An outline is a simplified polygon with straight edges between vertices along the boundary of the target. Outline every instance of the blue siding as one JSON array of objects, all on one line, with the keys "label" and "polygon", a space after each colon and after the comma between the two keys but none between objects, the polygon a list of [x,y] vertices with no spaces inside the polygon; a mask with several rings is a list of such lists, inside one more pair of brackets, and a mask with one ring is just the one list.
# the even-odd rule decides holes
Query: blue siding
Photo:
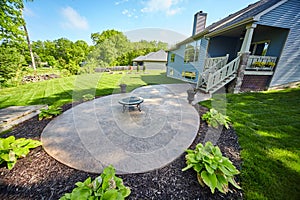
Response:
[{"label": "blue siding", "polygon": [[[188,79],[185,80],[187,81],[197,83],[199,74],[202,73],[203,67],[205,61],[208,43],[208,40],[207,40],[203,38],[199,40],[200,44],[200,49],[199,53],[198,62],[184,63],[185,45],[186,44],[182,44],[178,49],[170,51],[168,54],[167,76],[171,77],[183,80],[182,73],[183,71],[194,72],[196,73],[196,79],[192,80]],[[175,53],[175,58],[174,62],[171,62],[171,55]]]},{"label": "blue siding", "polygon": [[239,38],[230,37],[220,36],[216,36],[218,37],[211,38],[208,50],[208,56],[211,57],[217,57],[224,56],[227,54],[229,54],[229,60],[233,60],[237,56],[237,52],[239,49],[237,51],[237,46],[241,45],[240,44]]},{"label": "blue siding", "polygon": [[200,46],[199,59],[197,68],[200,74],[201,73],[202,73],[204,66],[205,60],[207,57],[207,51],[209,43],[209,41],[210,40],[203,38],[201,40]]},{"label": "blue siding", "polygon": [[[267,29],[265,26],[265,31],[261,32],[260,31],[258,35],[255,31],[253,37],[252,42],[258,42],[263,41],[270,40],[270,43],[267,52],[266,56],[274,56],[279,58],[283,49],[285,43],[288,35],[289,31],[290,30],[286,29],[271,27],[268,26]],[[261,26],[259,26],[254,30],[260,29]]]},{"label": "blue siding", "polygon": [[285,3],[274,9],[268,13],[262,16],[258,24],[277,27],[285,28],[290,29],[285,45],[283,49],[273,77],[270,86],[274,86],[279,85],[286,84],[291,82],[300,81],[300,0],[290,0]]}]

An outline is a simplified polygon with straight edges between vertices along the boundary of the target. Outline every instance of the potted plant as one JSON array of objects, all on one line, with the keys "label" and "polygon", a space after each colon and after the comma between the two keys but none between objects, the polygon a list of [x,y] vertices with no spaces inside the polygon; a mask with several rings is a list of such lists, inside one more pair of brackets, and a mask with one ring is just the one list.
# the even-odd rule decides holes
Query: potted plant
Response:
[{"label": "potted plant", "polygon": [[187,92],[188,96],[187,99],[189,103],[190,105],[194,99],[194,97],[196,93],[195,89],[188,89]]},{"label": "potted plant", "polygon": [[122,83],[118,86],[120,86],[121,93],[126,93],[126,89],[127,85],[123,83]]}]

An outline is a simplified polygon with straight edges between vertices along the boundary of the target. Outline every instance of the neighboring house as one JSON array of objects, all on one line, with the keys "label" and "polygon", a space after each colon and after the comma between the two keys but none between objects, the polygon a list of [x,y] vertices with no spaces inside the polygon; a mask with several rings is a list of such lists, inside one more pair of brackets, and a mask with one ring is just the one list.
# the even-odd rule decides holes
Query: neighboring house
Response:
[{"label": "neighboring house", "polygon": [[168,51],[167,76],[197,84],[198,88],[204,91],[213,93],[224,86],[234,89],[234,92],[263,90],[274,86],[278,86],[300,81],[300,0],[261,0],[205,28],[206,14],[201,12],[196,13],[194,19],[193,35],[185,40],[179,43],[173,48]]},{"label": "neighboring house", "polygon": [[164,50],[160,50],[156,52],[152,52],[144,56],[140,56],[134,59],[133,60],[133,65],[135,66],[139,65],[140,66],[145,66],[147,70],[148,69],[160,69],[165,70],[166,68],[167,58],[167,54]]}]

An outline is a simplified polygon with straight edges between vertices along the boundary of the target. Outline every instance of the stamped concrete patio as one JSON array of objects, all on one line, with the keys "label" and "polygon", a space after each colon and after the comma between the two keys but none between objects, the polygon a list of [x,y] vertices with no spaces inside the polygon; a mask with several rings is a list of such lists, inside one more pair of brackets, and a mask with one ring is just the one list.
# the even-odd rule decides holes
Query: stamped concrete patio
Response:
[{"label": "stamped concrete patio", "polygon": [[[44,130],[41,136],[44,148],[50,155],[59,161],[71,167],[76,169],[94,173],[101,173],[104,167],[111,164],[115,167],[118,174],[135,173],[140,173],[160,168],[171,162],[183,153],[190,145],[193,141],[197,133],[199,126],[199,117],[197,112],[192,105],[188,104],[186,90],[190,88],[190,84],[172,84],[168,85],[161,85],[147,86],[139,88],[130,93],[122,94],[115,94],[77,105],[51,121]],[[141,106],[141,113],[137,110],[133,110],[122,112],[122,106],[117,101],[127,96],[139,96],[144,98],[144,102]],[[211,96],[203,94],[197,94],[195,102],[207,99]]]}]

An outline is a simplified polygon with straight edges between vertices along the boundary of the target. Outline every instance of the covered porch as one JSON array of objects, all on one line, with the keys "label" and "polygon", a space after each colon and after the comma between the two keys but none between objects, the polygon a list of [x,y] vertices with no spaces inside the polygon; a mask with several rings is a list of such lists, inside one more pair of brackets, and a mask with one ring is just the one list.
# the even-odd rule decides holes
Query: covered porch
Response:
[{"label": "covered porch", "polygon": [[[239,66],[244,64],[242,76],[246,79],[240,81],[239,91],[255,91],[267,89],[269,85],[285,43],[289,30],[281,28],[268,26],[245,22],[245,24],[232,26],[223,29],[219,29],[205,34],[196,36],[189,40],[182,42],[178,48],[169,52],[167,72],[168,76],[192,83],[196,84],[198,88],[204,88],[204,92],[214,92],[234,80],[238,75]],[[246,55],[242,61],[240,55]]]}]

